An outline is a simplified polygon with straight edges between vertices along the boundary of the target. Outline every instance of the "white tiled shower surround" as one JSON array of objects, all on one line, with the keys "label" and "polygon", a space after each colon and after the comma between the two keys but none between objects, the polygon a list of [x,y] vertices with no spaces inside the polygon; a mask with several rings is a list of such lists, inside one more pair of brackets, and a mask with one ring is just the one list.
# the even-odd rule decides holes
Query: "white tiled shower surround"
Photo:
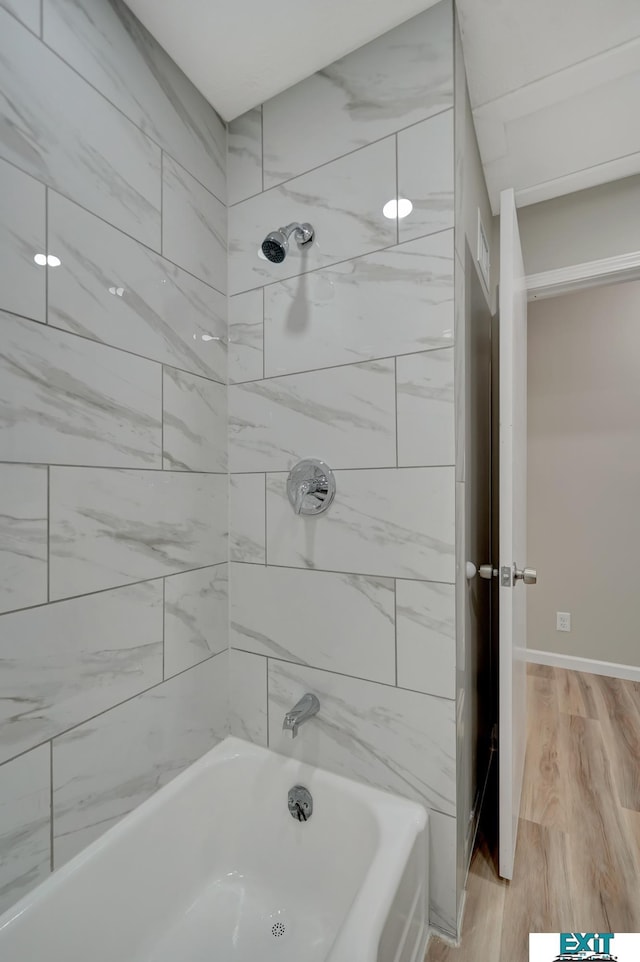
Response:
[{"label": "white tiled shower surround", "polygon": [[[0,723],[0,909],[6,907],[228,732],[424,802],[431,812],[431,923],[455,934],[460,884],[457,879],[456,572],[462,553],[456,502],[459,371],[454,305],[454,11],[447,0],[230,124],[226,205],[226,133],[221,121],[119,0],[42,0],[0,0],[1,85],[9,94],[0,111],[0,452],[1,518],[0,657],[9,693]],[[324,458],[336,472],[337,497],[328,515],[296,519],[285,496],[286,473],[300,457]],[[314,248],[274,266],[257,256],[265,233],[292,220],[311,220],[318,234]],[[284,712],[306,689],[319,693],[322,711],[293,741],[280,731]],[[412,199],[413,212],[400,221],[383,217],[382,207],[399,193]],[[32,256],[42,250],[62,259],[60,268],[37,268]]]},{"label": "white tiled shower surround", "polygon": [[[218,116],[118,0],[43,0],[0,0],[0,325],[0,779],[0,912],[226,734],[228,711],[226,382],[226,131]],[[61,266],[45,268],[33,263],[38,252],[59,257]]]},{"label": "white tiled shower surround", "polygon": [[[456,932],[456,570],[454,356],[454,270],[453,9],[445,1],[229,124],[229,318],[230,622],[232,731],[304,760],[422,801],[432,813],[431,922],[450,933]],[[304,456],[324,459],[336,473],[337,495],[328,513],[316,518],[295,517],[284,490],[288,470]],[[312,222],[317,243],[302,253],[294,246],[281,266],[257,257],[261,240],[270,231],[293,220]],[[307,690],[318,693],[322,711],[293,739],[281,730],[283,713]],[[398,194],[412,200],[413,212],[400,221],[383,217],[383,206]]]}]

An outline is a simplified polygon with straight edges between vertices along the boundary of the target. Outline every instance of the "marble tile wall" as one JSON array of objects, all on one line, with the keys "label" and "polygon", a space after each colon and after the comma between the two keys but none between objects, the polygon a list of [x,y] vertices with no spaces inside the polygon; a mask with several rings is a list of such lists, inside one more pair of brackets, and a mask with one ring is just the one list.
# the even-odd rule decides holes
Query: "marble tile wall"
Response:
[{"label": "marble tile wall", "polygon": [[[422,801],[432,813],[432,921],[450,934],[456,933],[456,520],[455,516],[453,10],[447,0],[229,124],[229,382],[231,730],[285,753]],[[338,494],[328,513],[316,518],[295,517],[285,495],[286,472],[302,457],[322,458],[334,469]],[[294,220],[312,222],[317,234],[312,248],[300,253],[294,242],[284,263],[273,265],[257,255],[267,232]],[[318,693],[322,710],[293,740],[281,730],[283,713],[307,690]],[[399,192],[414,204],[407,218],[384,217],[383,206]]]},{"label": "marble tile wall", "polygon": [[[0,912],[224,736],[228,720],[227,511],[226,131],[218,116],[119,0],[0,0],[0,332],[0,662],[4,679],[0,713]],[[248,654],[256,666],[246,670],[248,698],[265,659]],[[38,266],[35,255],[57,258],[51,266]]]}]

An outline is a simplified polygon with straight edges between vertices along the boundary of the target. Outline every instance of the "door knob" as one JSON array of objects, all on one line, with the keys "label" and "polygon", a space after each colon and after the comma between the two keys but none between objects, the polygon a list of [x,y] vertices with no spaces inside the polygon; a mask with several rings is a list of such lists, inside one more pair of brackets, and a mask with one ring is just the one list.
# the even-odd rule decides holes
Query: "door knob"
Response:
[{"label": "door knob", "polygon": [[530,568],[518,569],[516,568],[514,572],[514,581],[522,580],[525,585],[533,585],[537,583],[537,573],[536,569]]}]

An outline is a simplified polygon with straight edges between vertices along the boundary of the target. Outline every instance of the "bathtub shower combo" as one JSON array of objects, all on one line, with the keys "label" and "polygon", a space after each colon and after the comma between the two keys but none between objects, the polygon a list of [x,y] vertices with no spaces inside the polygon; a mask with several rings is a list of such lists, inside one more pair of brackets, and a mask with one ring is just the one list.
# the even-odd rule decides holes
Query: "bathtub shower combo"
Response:
[{"label": "bathtub shower combo", "polygon": [[[231,737],[226,739],[39,886],[0,919],[0,958],[5,962],[196,962],[419,962],[427,939],[427,813],[421,806]],[[307,695],[284,722],[292,732],[318,709]]]}]

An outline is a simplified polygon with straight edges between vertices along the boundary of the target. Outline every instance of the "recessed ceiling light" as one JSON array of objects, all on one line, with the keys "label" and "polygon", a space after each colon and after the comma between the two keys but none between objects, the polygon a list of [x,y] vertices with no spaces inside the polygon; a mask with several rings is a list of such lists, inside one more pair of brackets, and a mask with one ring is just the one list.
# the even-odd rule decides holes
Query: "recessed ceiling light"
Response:
[{"label": "recessed ceiling light", "polygon": [[413,209],[413,205],[411,201],[405,198],[389,200],[383,207],[383,215],[389,219],[401,219],[409,215]]}]

